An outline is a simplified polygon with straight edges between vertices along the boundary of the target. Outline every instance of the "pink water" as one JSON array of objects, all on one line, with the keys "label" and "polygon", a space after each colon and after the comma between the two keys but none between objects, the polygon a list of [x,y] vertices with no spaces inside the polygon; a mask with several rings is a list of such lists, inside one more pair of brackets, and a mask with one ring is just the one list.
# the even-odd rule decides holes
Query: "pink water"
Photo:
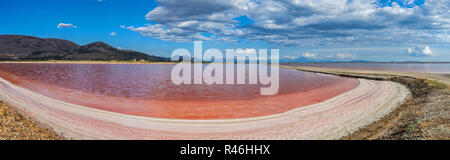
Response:
[{"label": "pink water", "polygon": [[220,119],[243,118],[262,116],[285,112],[295,108],[321,102],[353,89],[359,84],[359,80],[303,72],[283,69],[280,70],[280,88],[278,94],[271,96],[260,96],[261,85],[176,85],[172,83],[170,75],[173,65],[169,64],[62,64],[40,63],[0,63],[0,77],[5,79],[15,84],[52,98],[79,105],[115,112],[133,115],[160,118],[183,119]]}]

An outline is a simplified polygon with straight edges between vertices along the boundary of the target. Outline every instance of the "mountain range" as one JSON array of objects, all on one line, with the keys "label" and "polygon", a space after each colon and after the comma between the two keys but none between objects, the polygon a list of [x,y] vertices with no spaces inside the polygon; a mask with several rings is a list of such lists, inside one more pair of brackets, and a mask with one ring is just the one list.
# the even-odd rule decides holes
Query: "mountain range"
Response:
[{"label": "mountain range", "polygon": [[29,36],[17,35],[0,35],[0,60],[92,60],[107,61],[116,60],[120,61],[137,60],[142,60],[154,62],[166,62],[171,60],[163,57],[154,56],[139,52],[130,50],[124,50],[115,48],[103,42],[96,42],[81,46],[73,42],[67,40],[51,38],[41,38]]}]

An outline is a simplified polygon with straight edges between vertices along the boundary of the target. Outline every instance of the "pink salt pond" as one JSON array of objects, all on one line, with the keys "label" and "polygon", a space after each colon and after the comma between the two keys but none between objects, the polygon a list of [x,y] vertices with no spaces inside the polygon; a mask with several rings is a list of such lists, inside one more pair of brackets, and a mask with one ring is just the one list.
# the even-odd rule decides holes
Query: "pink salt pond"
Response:
[{"label": "pink salt pond", "polygon": [[284,69],[280,69],[280,88],[278,94],[271,96],[260,96],[261,85],[176,85],[172,83],[170,74],[174,64],[67,64],[33,63],[0,63],[0,77],[14,84],[50,98],[81,106],[130,115],[155,118],[204,120],[250,118],[271,115],[286,112],[299,107],[320,103],[356,88],[361,82],[357,79],[353,79],[309,73]]}]

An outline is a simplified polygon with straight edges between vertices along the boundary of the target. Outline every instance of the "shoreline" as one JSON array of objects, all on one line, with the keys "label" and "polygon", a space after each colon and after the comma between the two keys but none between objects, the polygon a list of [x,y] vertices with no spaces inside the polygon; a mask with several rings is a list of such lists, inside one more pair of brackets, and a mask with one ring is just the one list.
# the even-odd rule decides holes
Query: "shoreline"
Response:
[{"label": "shoreline", "polygon": [[[224,120],[174,120],[139,117],[104,111],[71,104],[49,98],[27,90],[0,79],[2,84],[0,88],[1,96],[15,109],[52,128],[55,132],[69,139],[178,139],[184,139],[199,140],[203,139],[230,140],[251,140],[269,140],[317,139],[338,139],[357,129],[360,125],[365,125],[380,118],[405,100],[410,94],[404,86],[390,82],[382,82],[360,79],[360,85],[355,89],[324,102],[295,109],[284,113],[261,117],[244,119]],[[343,114],[351,115],[353,116],[337,116]],[[28,97],[26,101],[22,101],[23,97]]]},{"label": "shoreline", "polygon": [[371,79],[382,81],[391,81],[405,85],[412,93],[412,97],[389,113],[384,116],[380,119],[370,124],[360,128],[355,132],[340,139],[345,140],[374,140],[378,139],[389,140],[424,140],[428,139],[435,140],[450,140],[450,134],[449,112],[450,102],[450,90],[449,86],[450,82],[448,74],[434,74],[426,73],[404,72],[373,71],[345,69],[337,69],[321,67],[282,66],[282,67],[292,69],[309,72],[334,75],[347,77]]},{"label": "shoreline", "polygon": [[[341,71],[332,71],[321,68],[302,68],[297,67],[293,68],[290,66],[281,66],[281,67],[316,73],[329,74],[340,76],[388,81],[392,81],[403,84],[413,91],[413,97],[404,101],[403,105],[398,105],[391,111],[377,118],[378,120],[365,125],[354,132],[348,132],[346,136],[339,138],[342,139],[418,139],[421,137],[431,139],[448,139],[448,133],[444,133],[444,135],[440,137],[430,137],[419,136],[414,132],[416,129],[416,125],[422,124],[416,118],[412,119],[404,119],[405,115],[407,117],[412,115],[406,113],[410,112],[411,107],[409,105],[419,106],[426,101],[425,99],[430,97],[422,97],[425,95],[427,96],[432,93],[437,93],[434,89],[429,93],[422,93],[423,89],[427,90],[434,87],[429,85],[432,84],[436,85],[437,82],[424,80],[417,81],[418,78],[406,74],[402,76],[383,73],[371,73],[356,71]],[[418,84],[425,85],[417,90],[411,87]],[[404,136],[406,132],[409,132],[405,135],[415,135],[413,138],[412,136],[406,137]],[[50,127],[42,127],[46,125],[39,125],[44,129]],[[425,126],[420,126],[422,131]],[[443,123],[449,123],[445,119]],[[12,106],[8,108],[15,110]],[[420,115],[413,115],[413,117],[417,117]],[[398,120],[401,120],[401,123],[397,123]],[[437,88],[442,87],[437,84]],[[437,90],[441,92],[442,88]],[[372,70],[367,72],[373,72]],[[448,90],[448,86],[447,88],[444,90]],[[449,92],[446,92],[445,96]],[[405,130],[405,124],[407,125]]]}]

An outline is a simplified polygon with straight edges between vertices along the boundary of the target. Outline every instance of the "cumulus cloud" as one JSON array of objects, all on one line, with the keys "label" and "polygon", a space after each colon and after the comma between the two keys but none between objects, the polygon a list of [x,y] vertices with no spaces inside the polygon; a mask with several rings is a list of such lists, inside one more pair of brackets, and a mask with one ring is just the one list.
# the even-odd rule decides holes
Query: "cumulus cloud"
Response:
[{"label": "cumulus cloud", "polygon": [[303,57],[308,58],[313,58],[317,56],[317,54],[315,53],[306,52],[302,54]]},{"label": "cumulus cloud", "polygon": [[142,35],[144,36],[148,36],[156,38],[167,41],[184,42],[191,42],[194,40],[201,40],[205,41],[210,40],[209,38],[204,36],[199,33],[201,32],[190,31],[179,28],[167,28],[160,24],[150,25],[149,23],[147,26],[143,27],[136,27],[132,26],[126,27],[127,29],[138,32]]},{"label": "cumulus cloud", "polygon": [[[415,44],[449,41],[450,29],[450,1],[432,0],[423,1],[413,0],[400,0],[392,1],[370,0],[270,0],[259,1],[251,0],[236,0],[232,1],[226,0],[185,0],[181,6],[177,0],[158,0],[159,6],[148,12],[146,19],[155,23],[144,26],[123,26],[123,28],[138,32],[143,35],[169,41],[218,40],[232,41],[238,39],[261,41],[289,46],[342,46],[349,45],[353,46]],[[253,21],[252,23],[241,27],[235,18],[244,16]],[[202,36],[202,33],[210,33],[214,36],[208,37]]]},{"label": "cumulus cloud", "polygon": [[429,46],[424,46],[426,47],[418,47],[412,48],[408,48],[408,54],[415,57],[421,57],[430,56],[434,56],[436,55],[431,49]]},{"label": "cumulus cloud", "polygon": [[74,24],[66,23],[59,23],[57,26],[57,28],[77,28],[77,26],[72,25]]}]

